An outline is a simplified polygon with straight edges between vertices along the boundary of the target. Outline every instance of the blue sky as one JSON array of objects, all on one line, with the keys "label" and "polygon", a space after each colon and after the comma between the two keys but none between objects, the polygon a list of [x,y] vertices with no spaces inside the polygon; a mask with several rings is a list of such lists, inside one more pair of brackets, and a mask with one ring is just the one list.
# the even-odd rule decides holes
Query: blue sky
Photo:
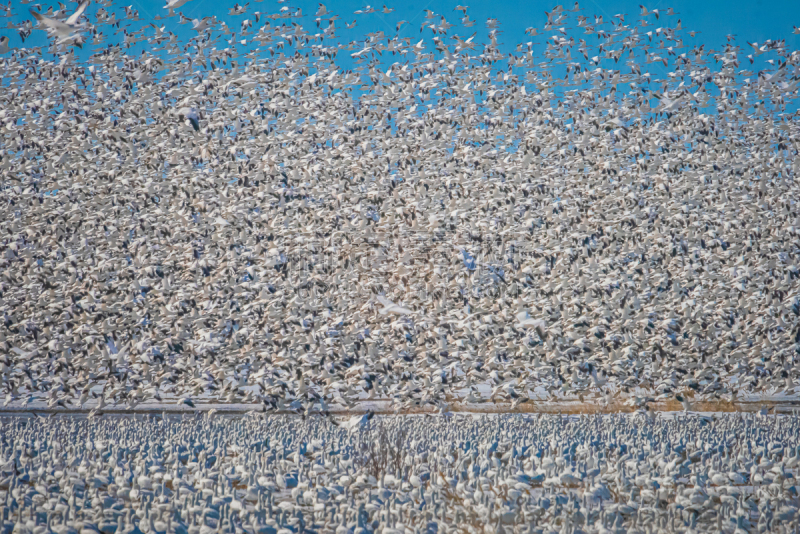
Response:
[{"label": "blue sky", "polygon": [[[463,28],[459,22],[461,13],[452,10],[459,2],[439,0],[413,0],[406,2],[395,1],[389,4],[396,12],[387,15],[380,13],[355,16],[354,11],[365,6],[365,2],[354,0],[333,0],[326,3],[328,11],[341,15],[338,32],[342,43],[361,39],[366,33],[381,30],[388,36],[397,34],[395,24],[400,20],[410,21],[398,34],[415,42],[424,37],[429,44],[433,35],[428,29],[420,34],[420,25],[425,17],[425,8],[445,16],[454,26],[447,34],[467,37],[477,30],[477,41],[486,37],[485,21],[489,16],[499,19],[502,32],[500,41],[509,52],[516,43],[531,41],[542,43],[546,36],[533,38],[524,35],[525,28],[531,26],[542,28],[546,20],[545,13],[556,4],[516,0],[502,2],[486,1],[467,1],[469,17],[477,21],[473,28]],[[791,34],[793,26],[800,26],[800,1],[796,0],[683,0],[650,2],[646,7],[663,11],[670,7],[680,14],[673,17],[648,18],[653,24],[652,29],[662,26],[673,26],[681,18],[684,30],[696,30],[701,32],[693,38],[686,34],[684,43],[689,46],[702,44],[717,49],[725,43],[727,34],[737,34],[737,44],[748,50],[746,41],[762,43],[766,39],[785,39],[788,49],[800,49],[800,35]],[[291,0],[279,5],[275,0],[251,1],[248,13],[242,16],[230,16],[227,11],[235,2],[215,0],[192,0],[178,10],[191,18],[215,15],[228,23],[231,28],[237,28],[242,19],[251,18],[254,11],[273,13],[283,6],[303,9],[304,16],[300,21],[309,31],[316,30],[313,20],[317,1]],[[581,2],[582,15],[603,15],[606,20],[618,13],[627,13],[626,24],[638,24],[641,0],[586,0]],[[153,0],[126,0],[114,4],[121,14],[123,5],[131,5],[140,12],[141,22],[132,26],[151,22],[154,15],[165,15],[164,2]],[[195,34],[186,25],[179,25],[177,16],[156,22],[184,38]],[[16,15],[10,19],[16,22],[29,17],[28,9],[35,5],[12,0]],[[11,46],[22,46],[20,38],[15,29],[1,28],[0,34],[9,36]],[[36,46],[46,44],[44,32],[35,30],[25,45]],[[349,30],[343,26],[355,19],[358,26]],[[380,12],[384,0],[379,0],[372,6]],[[44,8],[52,4],[58,10],[57,2],[41,2]],[[564,8],[572,8],[572,1],[566,0]],[[73,9],[77,4],[69,1],[68,8]],[[90,14],[98,8],[96,4],[89,9]],[[104,33],[113,34],[106,26]]]}]

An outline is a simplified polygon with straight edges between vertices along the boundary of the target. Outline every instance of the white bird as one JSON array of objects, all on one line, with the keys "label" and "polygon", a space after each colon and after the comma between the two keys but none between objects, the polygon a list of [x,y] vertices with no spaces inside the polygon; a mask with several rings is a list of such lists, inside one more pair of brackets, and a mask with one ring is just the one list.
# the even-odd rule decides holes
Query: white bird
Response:
[{"label": "white bird", "polygon": [[542,319],[536,319],[530,316],[527,310],[522,310],[516,314],[517,322],[518,320],[517,326],[524,328],[546,329],[547,325],[546,321]]},{"label": "white bird", "polygon": [[174,15],[173,10],[181,7],[191,0],[167,0],[166,4],[164,8],[169,10],[169,15]]},{"label": "white bird", "polygon": [[78,7],[75,12],[62,22],[59,20],[45,16],[33,10],[29,10],[33,17],[51,34],[58,37],[59,41],[64,41],[73,37],[73,34],[80,29],[78,22],[81,17],[90,3],[90,0],[84,0]]},{"label": "white bird", "polygon": [[214,19],[213,17],[206,17],[202,19],[192,19],[192,29],[200,34],[212,26]]},{"label": "white bird", "polygon": [[676,395],[675,397],[682,405],[684,411],[687,412],[692,411],[692,407],[689,401],[686,397],[680,395]]},{"label": "white bird", "polygon": [[193,107],[183,107],[176,112],[181,120],[188,120],[195,131],[199,131],[200,129],[199,122],[200,118],[197,110]]},{"label": "white bird", "polygon": [[350,418],[339,426],[351,433],[361,431],[367,428],[370,422],[374,416],[374,413],[370,411],[362,415],[357,415]]},{"label": "white bird", "polygon": [[395,314],[406,315],[415,313],[414,311],[406,307],[401,306],[396,304],[383,296],[379,295],[375,298],[384,306],[379,311],[380,314],[385,315],[390,313]]}]

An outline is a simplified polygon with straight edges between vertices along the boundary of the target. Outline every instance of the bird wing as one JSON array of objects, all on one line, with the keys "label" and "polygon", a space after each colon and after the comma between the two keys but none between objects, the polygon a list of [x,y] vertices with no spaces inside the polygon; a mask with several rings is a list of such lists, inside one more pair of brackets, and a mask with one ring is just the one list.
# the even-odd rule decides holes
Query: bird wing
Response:
[{"label": "bird wing", "polygon": [[351,430],[358,425],[362,416],[354,416],[345,422],[339,425],[349,430]]},{"label": "bird wing", "polygon": [[540,319],[526,318],[528,319],[520,320],[520,326],[527,327],[539,328],[543,328],[547,325],[544,320]]},{"label": "bird wing", "polygon": [[377,295],[377,300],[386,307],[395,306],[395,303],[384,297],[385,296]]},{"label": "bird wing", "polygon": [[58,33],[71,33],[73,29],[66,24],[60,21],[46,17],[32,10],[29,11],[37,21],[41,24]]},{"label": "bird wing", "polygon": [[90,0],[84,0],[70,17],[66,19],[66,25],[72,26],[76,23],[82,14],[83,14],[90,3]]}]

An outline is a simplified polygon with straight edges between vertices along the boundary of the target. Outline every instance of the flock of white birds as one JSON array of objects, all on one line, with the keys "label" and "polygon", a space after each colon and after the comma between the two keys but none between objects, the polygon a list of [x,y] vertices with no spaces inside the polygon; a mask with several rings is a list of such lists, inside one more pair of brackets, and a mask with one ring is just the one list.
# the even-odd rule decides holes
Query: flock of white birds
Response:
[{"label": "flock of white birds", "polygon": [[[800,418],[796,415],[660,415],[659,401],[718,406],[744,399],[794,401],[800,391],[800,219],[798,87],[800,55],[780,39],[739,47],[733,35],[716,50],[683,42],[699,33],[685,30],[671,8],[604,17],[557,6],[525,34],[542,41],[504,47],[500,20],[486,20],[487,42],[456,34],[477,24],[460,4],[457,23],[426,9],[418,42],[398,35],[375,31],[347,44],[337,35],[339,16],[320,3],[307,29],[301,8],[283,5],[270,14],[235,4],[228,20],[184,16],[187,0],[168,0],[163,26],[142,22],[136,9],[85,0],[76,8],[35,5],[23,22],[10,3],[0,9],[20,38],[0,37],[0,375],[5,408],[38,414],[0,418],[0,534],[363,534],[717,532],[732,534],[799,531]],[[572,400],[636,406],[637,414],[601,416],[452,415],[454,409],[536,410],[539,402]],[[247,415],[136,415],[137,409],[203,409],[202,403],[247,408]],[[374,409],[438,412],[442,415],[374,416]],[[48,32],[47,47],[24,47],[33,30]],[[177,39],[174,23],[191,24],[192,39]],[[355,16],[392,13],[366,5]]]},{"label": "flock of white birds", "polygon": [[[11,24],[24,40],[33,31],[48,31],[50,47],[28,48],[5,36],[0,64],[0,372],[6,407],[107,410],[174,402],[189,410],[200,401],[257,405],[267,412],[326,413],[380,401],[401,412],[492,402],[512,408],[546,398],[624,399],[640,407],[659,400],[734,402],[744,396],[797,398],[800,330],[798,177],[800,128],[796,107],[800,54],[778,39],[739,47],[733,35],[717,49],[683,43],[688,34],[674,12],[653,10],[606,19],[558,6],[547,12],[545,24],[525,32],[546,44],[541,58],[533,41],[502,53],[500,21],[489,18],[487,43],[453,33],[476,24],[459,5],[460,24],[428,11],[418,42],[376,31],[348,44],[336,44],[337,16],[320,3],[311,29],[299,25],[303,10],[282,6],[274,14],[252,12],[248,4],[231,8],[229,23],[213,17],[191,21],[179,11],[187,0],[169,1],[166,22],[192,23],[197,35],[183,42],[164,26],[139,23],[136,10],[86,1],[75,10],[37,7],[29,21]],[[114,44],[104,44],[103,30],[120,34]]]},{"label": "flock of white birds", "polygon": [[304,420],[290,416],[154,418],[4,418],[0,443],[0,525],[5,534],[359,534],[552,533],[585,534],[714,532],[727,534],[796,533],[799,525],[800,417],[728,414],[717,419],[691,415],[649,421],[624,415],[588,416],[458,415],[450,419],[437,416],[376,417],[347,429],[334,427],[323,416]]}]

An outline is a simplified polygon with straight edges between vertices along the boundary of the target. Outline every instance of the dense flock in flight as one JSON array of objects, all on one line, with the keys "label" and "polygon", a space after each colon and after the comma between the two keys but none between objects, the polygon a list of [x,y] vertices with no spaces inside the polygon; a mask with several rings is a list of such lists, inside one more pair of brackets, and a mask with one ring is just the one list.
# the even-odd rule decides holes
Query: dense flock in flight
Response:
[{"label": "dense flock in flight", "polygon": [[800,417],[727,414],[716,419],[692,415],[648,421],[623,414],[606,416],[457,416],[451,419],[435,416],[377,417],[346,428],[333,427],[326,419],[277,416],[226,418],[218,416],[147,418],[5,418],[0,443],[0,504],[4,532],[18,534],[255,534],[334,533],[338,534],[551,533],[795,533],[798,528],[798,467],[800,463]]},{"label": "dense flock in flight", "polygon": [[[673,10],[653,9],[603,18],[575,6],[555,7],[524,35],[503,34],[500,20],[471,21],[467,5],[445,14],[425,13],[417,40],[375,31],[347,44],[338,36],[364,18],[393,11],[366,6],[342,29],[340,16],[321,4],[310,19],[297,7],[235,5],[227,19],[186,17],[187,0],[170,0],[158,23],[142,21],[136,9],[86,1],[76,8],[26,4],[32,14],[0,41],[0,312],[0,370],[5,406],[105,410],[174,401],[187,411],[205,401],[259,405],[261,410],[309,414],[357,408],[367,401],[386,401],[396,410],[440,409],[490,402],[514,408],[542,398],[624,399],[642,408],[654,400],[733,402],[745,396],[797,397],[800,327],[797,98],[800,55],[781,39],[739,45],[734,35],[713,48],[698,43]],[[48,32],[48,47],[24,48],[31,32]],[[178,23],[192,24],[193,38],[181,41],[169,28]],[[10,20],[22,6],[10,4],[1,11]],[[470,28],[489,32],[483,43]]]}]

